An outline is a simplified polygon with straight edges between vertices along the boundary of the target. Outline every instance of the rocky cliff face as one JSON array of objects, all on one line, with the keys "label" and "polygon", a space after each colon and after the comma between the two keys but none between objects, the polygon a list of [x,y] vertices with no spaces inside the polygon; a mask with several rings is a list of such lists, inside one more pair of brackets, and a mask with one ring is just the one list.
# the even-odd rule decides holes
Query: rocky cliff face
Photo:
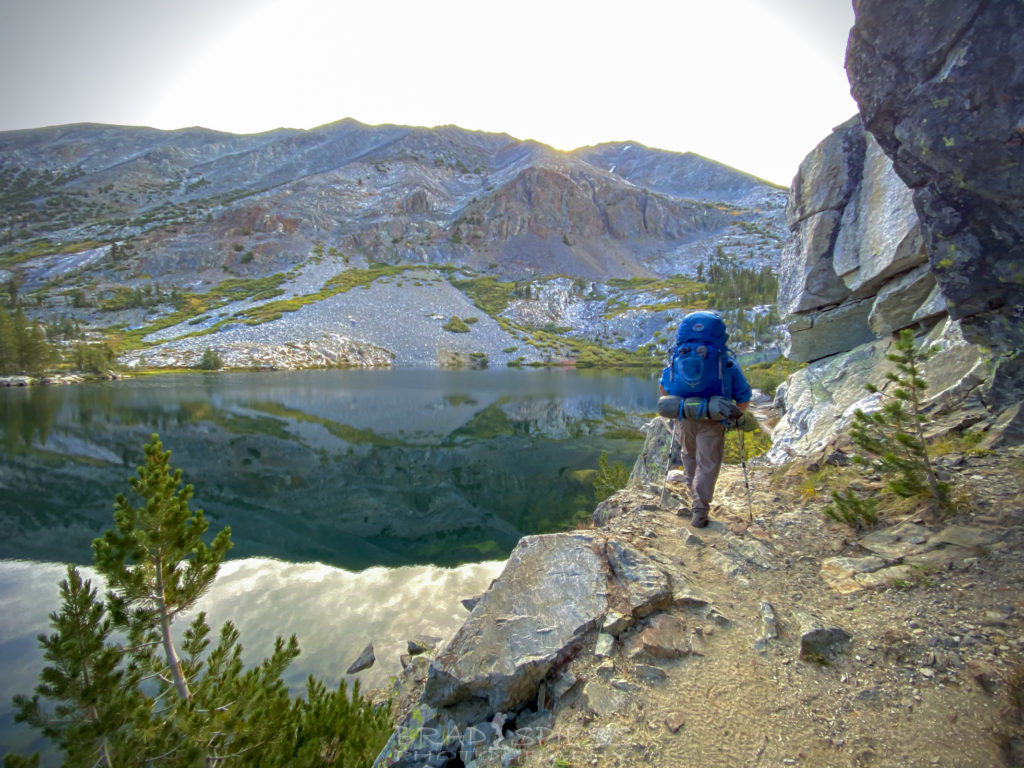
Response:
[{"label": "rocky cliff face", "polygon": [[911,0],[859,0],[847,53],[847,70],[865,125],[891,160],[899,177],[911,188],[931,269],[954,319],[975,318],[968,326],[981,338],[990,337],[993,321],[1018,345],[1024,333],[1020,321],[1024,315],[1024,151],[1024,7],[1020,3],[983,0],[942,0],[922,4]]},{"label": "rocky cliff face", "polygon": [[939,2],[926,4],[864,0],[857,4],[857,21],[850,38],[846,65],[862,113],[839,127],[803,161],[791,191],[786,220],[791,230],[780,268],[779,304],[790,334],[789,356],[812,365],[791,379],[782,402],[787,412],[776,430],[775,459],[822,449],[834,439],[857,407],[869,405],[863,383],[883,384],[890,333],[912,327],[924,343],[937,344],[941,351],[928,370],[931,415],[955,428],[976,428],[1015,407],[1024,392],[1024,372],[1017,360],[1024,310],[1023,172],[1024,42],[1016,32],[1024,21],[1020,4]]},{"label": "rocky cliff face", "polygon": [[791,340],[788,356],[804,363],[825,357],[921,322],[932,321],[946,311],[929,270],[918,217],[912,203],[910,191],[893,170],[892,163],[869,133],[865,132],[859,118],[854,118],[839,127],[806,157],[794,181],[786,216],[792,233],[784,251],[780,268],[780,312],[787,317]]}]

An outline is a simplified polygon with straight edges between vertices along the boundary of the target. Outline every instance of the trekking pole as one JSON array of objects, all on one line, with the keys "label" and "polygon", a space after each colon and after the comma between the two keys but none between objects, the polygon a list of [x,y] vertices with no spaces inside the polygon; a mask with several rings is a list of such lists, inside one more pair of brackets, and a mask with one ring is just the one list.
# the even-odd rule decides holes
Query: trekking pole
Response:
[{"label": "trekking pole", "polygon": [[747,466],[745,462],[744,447],[744,440],[743,431],[740,425],[740,420],[737,419],[736,425],[741,463],[743,473],[747,504],[748,516],[748,523],[753,524],[751,493],[748,478]]},{"label": "trekking pole", "polygon": [[670,442],[663,480],[663,485],[660,504],[664,508],[667,489],[667,477],[672,460],[673,455],[675,451],[676,438],[676,434],[679,424],[679,420],[674,420],[671,432],[671,436]]}]

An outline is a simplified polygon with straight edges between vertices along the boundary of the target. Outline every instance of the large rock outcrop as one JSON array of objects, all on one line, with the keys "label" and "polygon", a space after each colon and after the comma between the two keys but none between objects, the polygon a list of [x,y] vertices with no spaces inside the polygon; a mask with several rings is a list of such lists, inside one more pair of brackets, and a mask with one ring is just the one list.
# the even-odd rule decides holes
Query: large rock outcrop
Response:
[{"label": "large rock outcrop", "polygon": [[[774,459],[827,447],[846,425],[857,407],[870,406],[863,384],[883,384],[889,335],[912,327],[922,343],[938,343],[943,351],[929,366],[931,415],[955,428],[1005,415],[1024,395],[1024,368],[1018,353],[1024,338],[1024,93],[1024,5],[1018,3],[888,0],[859,0],[847,54],[847,68],[861,114],[837,128],[802,163],[791,190],[786,219],[792,234],[782,257],[779,303],[789,331],[788,356],[811,365],[790,380],[779,402],[786,412],[775,433]],[[952,418],[958,409],[970,416]]]},{"label": "large rock outcrop", "polygon": [[[792,375],[780,390],[778,399],[784,404],[784,414],[773,431],[773,446],[768,455],[772,463],[781,463],[791,458],[820,455],[827,452],[839,434],[848,427],[857,408],[869,411],[877,407],[878,396],[868,392],[864,385],[869,383],[883,390],[892,386],[884,374],[894,369],[885,356],[892,351],[892,340],[878,339],[816,362]],[[999,388],[990,376],[992,357],[964,338],[961,323],[947,318],[921,339],[921,345],[937,348],[936,355],[924,366],[924,374],[930,384],[924,405],[933,424],[945,428],[964,428],[984,420],[1001,409]]]},{"label": "large rock outcrop", "polygon": [[[1018,343],[1024,338],[1024,326],[1019,322],[1024,312],[1024,171],[1024,3],[983,0],[859,0],[847,50],[846,68],[865,125],[890,158],[899,177],[912,189],[929,263],[952,317],[960,320],[995,310],[1007,318],[1007,334]],[[967,331],[983,339],[987,325],[970,324]]]},{"label": "large rock outcrop", "polygon": [[[447,765],[448,756],[465,752],[500,735],[505,719],[524,727],[531,717],[551,718],[541,703],[552,704],[577,684],[565,668],[572,660],[605,658],[630,643],[629,658],[635,661],[706,654],[708,643],[703,626],[727,626],[728,620],[693,585],[678,558],[651,551],[647,533],[639,537],[629,532],[633,527],[629,513],[647,515],[660,506],[650,491],[634,488],[614,495],[616,507],[600,529],[524,537],[513,551],[503,571],[474,606],[468,620],[425,669],[422,693],[375,763],[395,768]],[[585,696],[593,710],[611,714],[619,697],[601,683],[592,682]],[[734,575],[746,570],[758,555],[715,553],[718,563]],[[664,428],[648,432],[652,452],[667,441]],[[607,525],[612,516],[620,520],[623,531]]]},{"label": "large rock outcrop", "polygon": [[484,596],[462,628],[430,666],[424,698],[432,706],[449,706],[474,697],[486,700],[493,711],[507,711],[534,697],[539,683],[604,616],[608,603],[608,565],[599,537],[581,533],[524,537],[512,554],[501,577]]},{"label": "large rock outcrop", "polygon": [[856,116],[834,130],[802,163],[793,184],[786,217],[792,233],[781,258],[779,300],[780,310],[786,319],[790,337],[789,358],[804,362],[820,359],[888,335],[896,330],[939,317],[946,311],[942,302],[931,299],[935,283],[930,271],[921,269],[927,259],[910,191],[893,170],[892,163]]}]

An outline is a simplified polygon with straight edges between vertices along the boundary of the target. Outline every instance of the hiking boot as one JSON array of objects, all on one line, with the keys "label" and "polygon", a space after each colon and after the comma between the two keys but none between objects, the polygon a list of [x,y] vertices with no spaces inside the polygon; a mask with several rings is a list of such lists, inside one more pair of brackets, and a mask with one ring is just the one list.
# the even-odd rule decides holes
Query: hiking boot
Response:
[{"label": "hiking boot", "polygon": [[693,512],[691,520],[691,525],[696,528],[702,528],[707,526],[710,521],[706,512]]}]

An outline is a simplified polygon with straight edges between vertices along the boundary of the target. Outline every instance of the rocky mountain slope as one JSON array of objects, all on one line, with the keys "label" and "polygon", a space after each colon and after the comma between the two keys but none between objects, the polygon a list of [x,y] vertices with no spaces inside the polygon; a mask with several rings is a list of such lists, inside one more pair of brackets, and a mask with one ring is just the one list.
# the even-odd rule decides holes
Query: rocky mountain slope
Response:
[{"label": "rocky mountain slope", "polygon": [[[170,132],[102,125],[75,125],[0,134],[0,279],[17,281],[38,307],[36,317],[70,316],[93,326],[145,328],[175,314],[202,325],[201,311],[183,311],[188,296],[207,296],[230,280],[233,294],[219,301],[220,320],[286,296],[305,306],[338,294],[324,289],[332,278],[337,283],[382,267],[425,267],[433,275],[487,276],[515,283],[521,300],[535,298],[555,275],[577,282],[573,298],[597,301],[587,314],[606,320],[622,313],[609,308],[610,281],[694,275],[715,257],[749,270],[774,269],[782,243],[784,193],[770,184],[695,155],[679,155],[632,144],[603,145],[565,154],[536,143],[455,128],[373,127],[347,120],[309,131],[281,130],[254,136],[234,136],[196,128]],[[544,359],[529,350],[511,358],[499,352],[518,343],[507,330],[492,343],[438,345],[438,329],[411,330],[412,346],[430,352],[413,359],[391,344],[376,320],[389,314],[345,306],[320,311],[317,325],[278,316],[246,317],[230,342],[207,339],[205,346],[263,345],[251,326],[266,323],[275,341],[317,347],[305,364],[333,353],[338,344],[320,344],[323,336],[340,336],[363,347],[350,362],[372,359],[381,347],[399,364],[435,364],[476,351],[498,362]],[[659,318],[642,338],[629,332],[637,318],[579,326],[569,320],[575,300],[553,308],[548,291],[543,326],[570,327],[583,337],[632,350],[666,327],[669,317]],[[428,317],[473,314],[471,297],[460,302],[430,290],[433,278],[417,286]],[[664,304],[665,284],[655,292],[633,291],[625,303],[636,308]],[[355,311],[363,325],[354,336],[347,318]],[[269,291],[251,287],[262,279],[273,281]],[[149,356],[169,360],[172,347]],[[187,365],[191,353],[174,358]],[[291,366],[278,354],[276,365]]]},{"label": "rocky mountain slope", "polygon": [[639,145],[607,145],[565,154],[533,142],[450,127],[427,129],[392,126],[371,127],[349,120],[308,131],[281,130],[256,136],[232,136],[199,129],[166,132],[112,126],[78,125],[0,134],[0,169],[5,183],[6,254],[14,255],[94,240],[125,242],[139,250],[137,270],[157,277],[224,269],[252,275],[308,257],[318,243],[362,260],[486,267],[503,276],[561,273],[586,278],[645,275],[702,252],[695,244],[728,229],[738,218],[753,226],[777,213],[782,197],[772,185],[699,157],[650,150]]}]

